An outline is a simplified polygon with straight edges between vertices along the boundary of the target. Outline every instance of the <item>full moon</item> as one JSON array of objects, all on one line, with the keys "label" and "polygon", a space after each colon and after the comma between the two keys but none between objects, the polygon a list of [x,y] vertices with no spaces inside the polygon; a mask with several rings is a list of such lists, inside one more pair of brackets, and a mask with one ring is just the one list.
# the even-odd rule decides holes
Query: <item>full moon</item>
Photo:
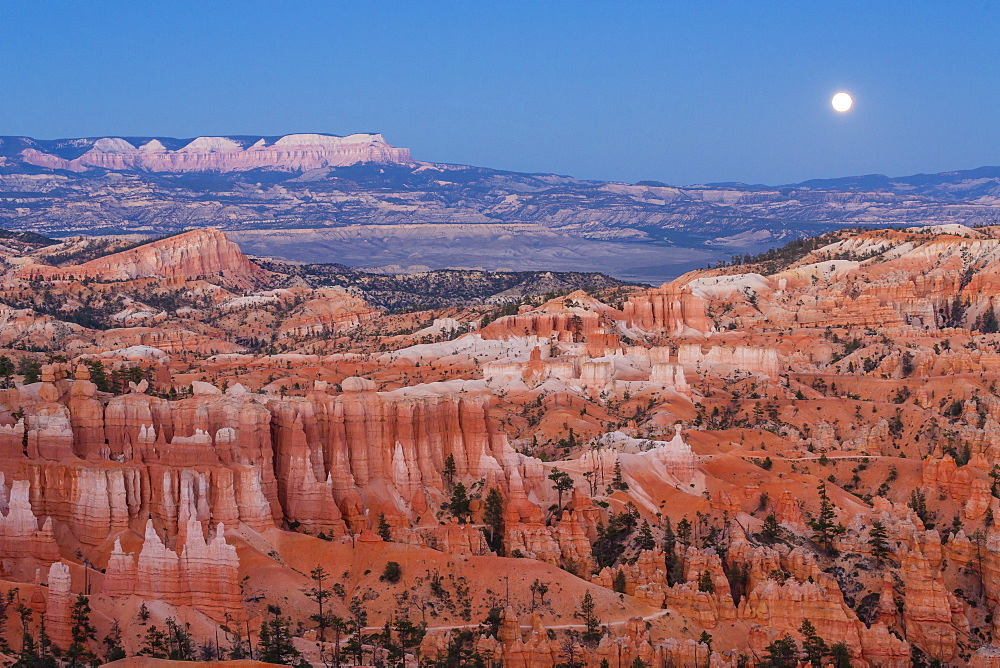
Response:
[{"label": "full moon", "polygon": [[845,112],[851,109],[853,102],[851,95],[846,92],[838,92],[833,97],[831,102],[834,109],[838,112]]}]

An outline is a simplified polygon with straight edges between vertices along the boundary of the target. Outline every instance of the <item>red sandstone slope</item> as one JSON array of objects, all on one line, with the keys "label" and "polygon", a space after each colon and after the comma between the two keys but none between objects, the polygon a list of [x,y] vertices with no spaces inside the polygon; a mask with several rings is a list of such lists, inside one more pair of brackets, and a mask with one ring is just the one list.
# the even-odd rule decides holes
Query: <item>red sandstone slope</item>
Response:
[{"label": "red sandstone slope", "polygon": [[142,245],[135,248],[92,260],[81,265],[56,268],[30,264],[22,267],[18,273],[26,278],[47,279],[91,278],[103,281],[120,281],[154,277],[162,278],[179,277],[191,278],[218,275],[229,278],[247,278],[261,275],[264,271],[248,259],[234,242],[229,241],[223,233],[213,227],[194,230]]}]

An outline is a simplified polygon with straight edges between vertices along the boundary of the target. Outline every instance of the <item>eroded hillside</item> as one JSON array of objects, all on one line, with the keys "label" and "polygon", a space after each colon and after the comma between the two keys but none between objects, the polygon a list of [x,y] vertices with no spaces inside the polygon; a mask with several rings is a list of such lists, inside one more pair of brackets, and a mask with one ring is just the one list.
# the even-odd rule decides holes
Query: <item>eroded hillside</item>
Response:
[{"label": "eroded hillside", "polygon": [[[72,641],[71,607],[77,593],[89,593],[98,640],[120,629],[123,648],[133,654],[150,642],[150,628],[178,628],[212,654],[215,635],[228,656],[260,648],[275,625],[289,624],[295,648],[311,662],[471,665],[480,660],[515,665],[792,665],[797,658],[822,666],[995,665],[995,610],[1000,603],[1000,486],[1000,336],[994,299],[1000,229],[950,227],[844,233],[739,265],[695,272],[655,289],[602,285],[549,298],[514,295],[392,315],[354,292],[322,283],[329,271],[253,262],[216,231],[198,231],[75,263],[44,260],[59,249],[30,246],[5,250],[0,339],[0,462],[4,507],[0,528],[3,583],[39,612],[27,627],[65,649]],[[458,274],[447,280],[500,287],[511,279]],[[318,612],[317,587],[326,608],[345,623],[330,626]],[[5,629],[13,648],[20,647],[20,628],[11,614]]]}]

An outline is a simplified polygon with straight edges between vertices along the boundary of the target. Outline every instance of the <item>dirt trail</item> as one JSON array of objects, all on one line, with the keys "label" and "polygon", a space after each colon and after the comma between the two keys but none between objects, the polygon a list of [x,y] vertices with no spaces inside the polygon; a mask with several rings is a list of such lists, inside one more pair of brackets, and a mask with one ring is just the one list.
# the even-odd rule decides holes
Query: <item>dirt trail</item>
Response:
[{"label": "dirt trail", "polygon": [[[470,628],[478,628],[482,624],[471,624],[467,624],[432,626],[428,626],[426,631],[442,631],[463,629]],[[651,621],[659,618],[671,613],[671,609],[663,609],[639,618],[644,621]],[[546,625],[545,629],[585,629],[585,624],[557,624],[555,625]],[[611,627],[623,625],[633,617],[622,619],[600,624],[602,627],[606,626]],[[382,626],[376,627],[365,627],[365,632],[377,632],[383,630]],[[531,626],[522,624],[520,628],[524,630],[530,630]]]}]

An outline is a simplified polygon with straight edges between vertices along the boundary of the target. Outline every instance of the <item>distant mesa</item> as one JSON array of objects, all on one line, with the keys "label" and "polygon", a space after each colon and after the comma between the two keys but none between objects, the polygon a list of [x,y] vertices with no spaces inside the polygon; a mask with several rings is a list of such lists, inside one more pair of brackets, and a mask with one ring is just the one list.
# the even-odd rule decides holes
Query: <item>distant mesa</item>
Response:
[{"label": "distant mesa", "polygon": [[[353,134],[344,137],[324,134],[291,134],[279,137],[200,137],[190,140],[179,140],[171,138],[135,138],[107,137],[92,139],[43,142],[30,140],[31,145],[20,151],[19,157],[25,163],[40,167],[80,172],[95,168],[113,170],[142,170],[156,172],[210,171],[234,172],[264,169],[287,171],[303,171],[368,162],[377,163],[413,164],[409,149],[394,147],[387,143],[381,134]],[[87,148],[82,154],[74,155],[81,148]]]}]

